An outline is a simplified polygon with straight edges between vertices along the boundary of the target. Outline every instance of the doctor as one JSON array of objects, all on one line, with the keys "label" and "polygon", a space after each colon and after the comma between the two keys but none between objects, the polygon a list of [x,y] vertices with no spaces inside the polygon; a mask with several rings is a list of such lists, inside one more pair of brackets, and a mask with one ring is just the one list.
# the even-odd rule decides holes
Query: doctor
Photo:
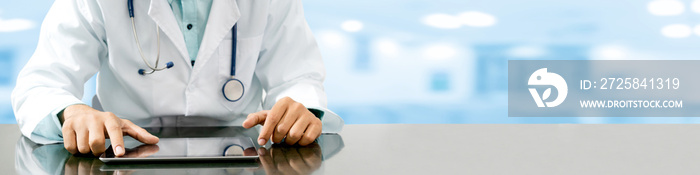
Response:
[{"label": "doctor", "polygon": [[[42,24],[39,43],[34,54],[19,74],[12,96],[12,102],[17,121],[23,134],[38,143],[53,143],[62,141],[68,152],[98,155],[105,151],[105,139],[109,138],[117,155],[124,155],[123,134],[129,135],[145,143],[157,143],[159,139],[130,121],[145,119],[155,116],[207,116],[226,121],[236,122],[248,128],[262,124],[258,141],[261,145],[269,142],[305,145],[312,143],[322,132],[340,132],[344,120],[326,108],[326,97],[323,87],[325,71],[317,45],[303,15],[301,0],[132,0],[56,0]],[[97,96],[104,112],[81,103],[84,83],[97,72]]]}]

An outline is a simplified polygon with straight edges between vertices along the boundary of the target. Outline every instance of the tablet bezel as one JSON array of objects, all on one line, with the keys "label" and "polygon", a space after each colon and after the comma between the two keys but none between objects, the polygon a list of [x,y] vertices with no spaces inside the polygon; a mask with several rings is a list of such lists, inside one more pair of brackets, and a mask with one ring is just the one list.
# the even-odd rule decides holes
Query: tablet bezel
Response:
[{"label": "tablet bezel", "polygon": [[[198,138],[221,137],[238,137],[242,136],[250,138],[250,136],[243,134],[248,129],[238,126],[231,127],[161,127],[143,128],[151,133],[161,138]],[[107,157],[108,154],[113,155],[113,150],[111,144],[99,158],[103,163],[134,163],[145,162],[149,163],[166,162],[217,162],[254,161],[259,159],[259,155],[249,156],[226,156],[188,157],[181,156],[165,157],[145,157],[141,158],[131,157]],[[251,141],[257,154],[258,148],[258,144]],[[125,137],[125,140],[134,140],[129,137]]]}]

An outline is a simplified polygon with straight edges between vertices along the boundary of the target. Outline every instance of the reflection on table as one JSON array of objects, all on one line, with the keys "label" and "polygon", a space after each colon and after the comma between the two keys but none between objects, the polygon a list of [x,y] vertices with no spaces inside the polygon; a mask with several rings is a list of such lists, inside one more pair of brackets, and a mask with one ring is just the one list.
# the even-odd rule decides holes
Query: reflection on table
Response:
[{"label": "reflection on table", "polygon": [[67,174],[71,175],[98,174],[166,174],[170,175],[185,174],[309,174],[313,172],[323,172],[323,162],[339,152],[345,146],[341,136],[336,134],[322,134],[315,144],[307,146],[269,145],[265,147],[259,147],[258,153],[260,157],[258,161],[248,162],[213,162],[191,163],[119,164],[105,164],[96,157],[79,155],[72,155],[60,144],[39,145],[26,138],[22,137],[16,145],[16,150],[15,168],[17,173],[22,174]]}]

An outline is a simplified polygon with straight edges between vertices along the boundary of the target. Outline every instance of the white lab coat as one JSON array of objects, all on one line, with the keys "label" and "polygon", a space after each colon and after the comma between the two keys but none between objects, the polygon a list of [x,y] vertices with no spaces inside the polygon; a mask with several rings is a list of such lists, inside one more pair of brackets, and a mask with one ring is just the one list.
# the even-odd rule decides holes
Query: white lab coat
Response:
[{"label": "white lab coat", "polygon": [[[278,99],[288,96],[310,108],[324,110],[323,131],[327,133],[340,132],[344,121],[328,109],[323,84],[325,72],[321,56],[314,38],[304,18],[301,0],[214,0],[195,65],[191,66],[182,33],[166,0],[134,0],[135,26],[147,60],[154,64],[156,55],[156,24],[161,28],[160,65],[171,60],[175,65],[171,69],[144,76],[137,74],[138,69],[148,69],[141,59],[132,31],[126,0],[56,0],[42,24],[39,43],[34,54],[19,74],[17,84],[12,95],[12,102],[17,121],[24,135],[31,138],[38,123],[46,117],[54,117],[61,110],[69,105],[81,103],[83,84],[97,72],[97,95],[105,111],[110,111],[122,118],[136,120],[157,116],[183,115],[188,116],[207,116],[227,121],[242,120],[241,116],[264,109],[270,109]],[[247,89],[239,102],[229,102],[223,96],[221,87],[230,76],[232,27],[237,22],[238,28],[236,75]],[[263,90],[266,94],[263,100]]]}]

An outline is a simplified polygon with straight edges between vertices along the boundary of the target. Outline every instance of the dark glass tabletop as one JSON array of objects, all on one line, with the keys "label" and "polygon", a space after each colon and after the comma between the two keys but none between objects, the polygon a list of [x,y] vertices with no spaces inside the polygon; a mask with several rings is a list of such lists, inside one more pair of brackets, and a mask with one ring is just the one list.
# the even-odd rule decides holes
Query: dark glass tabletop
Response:
[{"label": "dark glass tabletop", "polygon": [[[167,174],[171,175],[184,174],[290,174],[307,174],[315,172],[321,168],[323,160],[329,158],[342,149],[343,145],[342,138],[336,134],[322,134],[315,142],[308,146],[269,144],[262,147],[256,144],[259,156],[258,160],[226,161],[155,162],[111,163],[104,163],[92,155],[72,155],[60,144],[49,144],[45,145],[37,144],[25,137],[20,137],[16,144],[15,150],[15,172],[19,174],[152,174]],[[253,138],[257,137],[257,131],[253,129],[248,130],[241,127],[165,127],[161,128],[144,128],[162,139],[158,145],[148,145],[139,143],[133,139],[126,137],[125,142],[128,151],[126,156],[139,157],[144,157],[162,153],[166,155],[197,152],[217,152],[219,145],[210,143],[222,143],[233,140],[244,140],[249,137]],[[165,143],[176,146],[166,146],[171,150],[163,149]],[[161,149],[147,149],[160,145]],[[17,127],[9,125],[2,125],[2,127]]]},{"label": "dark glass tabletop", "polygon": [[[38,145],[21,137],[17,125],[0,125],[1,138],[6,141],[0,143],[0,171],[22,174],[108,174],[117,172],[128,174],[277,174],[361,174],[697,174],[700,170],[700,125],[685,124],[405,124],[380,124],[376,125],[347,125],[339,135],[323,135],[316,144],[305,147],[278,145],[265,145],[266,152],[258,161],[239,163],[184,163],[172,164],[106,165],[94,157],[71,156],[61,145]],[[175,135],[182,134],[183,130],[168,130]]]}]

